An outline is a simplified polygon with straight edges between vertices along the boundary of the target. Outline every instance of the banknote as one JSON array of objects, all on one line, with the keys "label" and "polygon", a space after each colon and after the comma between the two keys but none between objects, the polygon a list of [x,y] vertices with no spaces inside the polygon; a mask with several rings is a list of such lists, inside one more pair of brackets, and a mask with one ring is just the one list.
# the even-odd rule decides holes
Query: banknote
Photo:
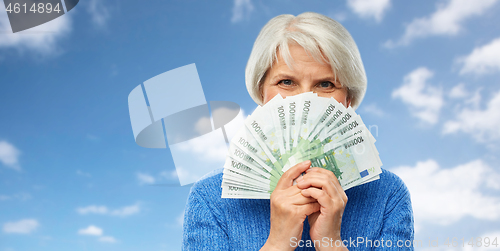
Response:
[{"label": "banknote", "polygon": [[297,96],[293,96],[285,98],[285,120],[287,124],[287,128],[284,138],[287,144],[285,145],[287,153],[289,154],[293,148],[293,144],[296,139],[295,135],[298,135],[298,131],[297,127],[298,123],[298,118],[300,115],[299,104],[303,95],[299,95]]},{"label": "banknote", "polygon": [[248,199],[269,199],[283,173],[295,165],[306,160],[310,160],[313,167],[320,167],[330,171],[335,175],[344,190],[379,179],[380,177],[382,162],[375,144],[376,140],[370,132],[360,116],[355,111],[352,107],[346,107],[333,98],[320,97],[315,93],[309,92],[285,98],[278,94],[263,106],[259,106],[245,121],[244,125],[231,140],[223,172],[223,177],[221,185],[223,198]]},{"label": "banknote", "polygon": [[233,145],[243,153],[239,155],[248,155],[247,158],[251,158],[252,162],[256,162],[260,167],[265,169],[269,173],[274,176],[278,178],[282,176],[281,168],[280,164],[275,160],[275,163],[273,163],[269,156],[266,154],[265,150],[261,147],[256,139],[252,135],[250,131],[246,127],[242,127],[236,134],[231,141],[229,152],[228,154],[237,154],[238,152],[230,150]]},{"label": "banknote", "polygon": [[343,105],[338,102],[333,98],[330,98],[326,107],[314,123],[314,127],[311,132],[308,138],[308,141],[312,142],[316,139],[319,134],[326,128],[326,123],[339,117],[346,109]]},{"label": "banknote", "polygon": [[230,158],[227,158],[224,167],[223,176],[231,177],[232,180],[244,183],[250,183],[256,186],[259,186],[263,188],[267,188],[278,182],[276,181],[256,173],[250,168],[242,163]]},{"label": "banknote", "polygon": [[265,108],[258,106],[253,114],[248,117],[244,124],[255,140],[260,146],[270,160],[276,168],[278,172],[282,173],[282,168],[281,153],[278,141],[272,121],[270,112]]},{"label": "banknote", "polygon": [[269,199],[270,197],[270,193],[267,193],[249,189],[239,187],[235,186],[222,186],[222,198],[236,198],[257,199]]},{"label": "banknote", "polygon": [[[330,142],[322,147],[297,153],[289,158],[292,166],[306,160],[311,160],[311,166],[320,167],[324,168],[333,172],[345,190],[381,173],[380,167],[375,155],[369,146],[369,137],[366,136],[366,132],[361,131],[358,135],[351,137],[346,140],[338,142]],[[368,176],[368,178],[363,178]]]},{"label": "banknote", "polygon": [[[270,140],[268,147],[272,149],[278,154],[282,163],[287,162],[284,158],[286,155],[285,136],[288,129],[287,124],[285,117],[285,109],[286,105],[282,97],[278,94],[265,105],[269,110],[270,118],[274,125],[275,125],[274,130],[271,134],[276,140]],[[280,150],[275,151],[276,147]]]}]

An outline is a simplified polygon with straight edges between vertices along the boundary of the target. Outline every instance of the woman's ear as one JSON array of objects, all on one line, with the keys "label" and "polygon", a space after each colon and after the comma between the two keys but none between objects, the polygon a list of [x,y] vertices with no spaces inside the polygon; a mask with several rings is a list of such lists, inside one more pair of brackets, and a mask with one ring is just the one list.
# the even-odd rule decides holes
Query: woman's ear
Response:
[{"label": "woman's ear", "polygon": [[261,103],[263,103],[258,105],[263,105],[265,104],[264,95],[264,89],[263,87],[264,83],[269,71],[269,68],[264,74],[260,80],[259,82],[258,80],[258,90],[260,94],[261,98]]}]

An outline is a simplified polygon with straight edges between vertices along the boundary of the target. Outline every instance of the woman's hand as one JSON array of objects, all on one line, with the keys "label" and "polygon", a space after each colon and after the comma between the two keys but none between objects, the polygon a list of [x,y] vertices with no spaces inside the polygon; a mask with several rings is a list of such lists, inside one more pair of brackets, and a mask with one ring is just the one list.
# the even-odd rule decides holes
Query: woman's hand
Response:
[{"label": "woman's hand", "polygon": [[347,197],[334,174],[330,171],[322,168],[315,167],[307,170],[305,175],[297,179],[297,187],[302,190],[301,193],[304,197],[314,198],[321,206],[319,211],[309,215],[310,235],[312,240],[318,240],[322,243],[322,238],[327,237],[329,244],[333,243],[333,247],[316,247],[316,250],[346,250],[346,248],[341,245],[342,241],[340,234],[343,211],[347,202]]},{"label": "woman's hand", "polygon": [[271,219],[270,234],[265,244],[261,250],[293,250],[291,243],[293,237],[296,237],[295,241],[301,240],[303,228],[303,222],[307,216],[319,210],[320,206],[314,197],[310,196],[303,196],[297,185],[293,185],[293,180],[310,167],[311,163],[309,160],[296,165],[283,174],[278,183],[270,198],[271,210]]}]

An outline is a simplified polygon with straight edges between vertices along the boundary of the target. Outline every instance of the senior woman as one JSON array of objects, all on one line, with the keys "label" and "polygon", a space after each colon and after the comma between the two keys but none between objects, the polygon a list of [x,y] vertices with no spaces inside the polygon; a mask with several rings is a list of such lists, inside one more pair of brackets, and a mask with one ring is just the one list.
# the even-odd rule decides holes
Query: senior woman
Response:
[{"label": "senior woman", "polygon": [[[195,183],[191,189],[184,217],[183,250],[295,250],[337,250],[382,248],[413,249],[413,217],[409,193],[404,183],[395,175],[385,170],[379,175],[381,179],[343,191],[333,172],[312,166],[309,160],[295,166],[283,174],[269,200],[241,199],[221,199],[222,170],[215,171]],[[246,85],[251,96],[260,106],[266,103],[279,93],[284,97],[312,91],[323,97],[332,97],[347,107],[357,108],[363,98],[366,88],[366,75],[356,44],[346,29],[334,20],[316,13],[304,13],[297,16],[281,15],[272,19],[264,26],[256,40],[246,67]]]}]

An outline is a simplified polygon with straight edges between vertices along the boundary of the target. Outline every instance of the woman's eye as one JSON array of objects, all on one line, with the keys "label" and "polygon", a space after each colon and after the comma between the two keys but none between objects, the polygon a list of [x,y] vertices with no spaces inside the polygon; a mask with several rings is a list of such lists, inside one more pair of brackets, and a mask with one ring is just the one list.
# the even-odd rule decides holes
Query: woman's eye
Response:
[{"label": "woman's eye", "polygon": [[328,81],[324,81],[326,82],[321,82],[320,85],[321,88],[329,88],[334,87],[336,86],[332,83]]},{"label": "woman's eye", "polygon": [[287,86],[291,85],[294,83],[290,80],[281,80],[279,83]]}]

